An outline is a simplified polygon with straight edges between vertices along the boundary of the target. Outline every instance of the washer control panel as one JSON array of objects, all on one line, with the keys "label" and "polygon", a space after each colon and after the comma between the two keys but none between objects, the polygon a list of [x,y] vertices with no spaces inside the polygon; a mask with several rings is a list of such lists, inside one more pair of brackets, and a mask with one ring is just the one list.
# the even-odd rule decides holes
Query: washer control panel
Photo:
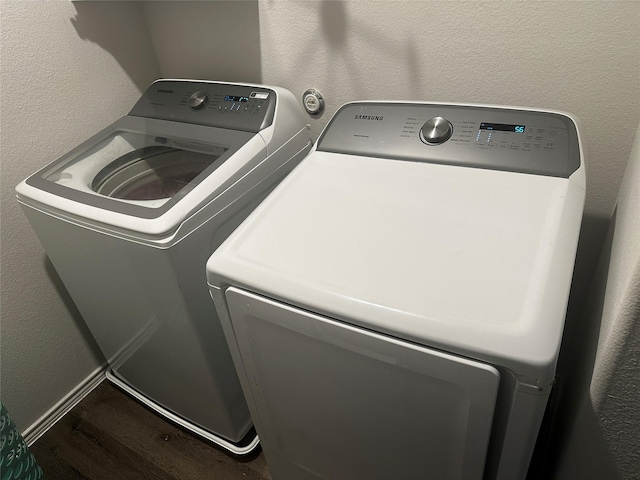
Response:
[{"label": "washer control panel", "polygon": [[455,165],[563,177],[568,177],[581,166],[580,152],[576,127],[569,117],[555,113],[492,107],[431,104],[421,103],[360,102],[345,105],[335,114],[318,141],[317,150],[383,158]]},{"label": "washer control panel", "polygon": [[167,80],[160,80],[150,86],[128,115],[175,121],[252,132],[257,132],[272,124],[277,100],[275,91],[264,87],[219,83]]}]

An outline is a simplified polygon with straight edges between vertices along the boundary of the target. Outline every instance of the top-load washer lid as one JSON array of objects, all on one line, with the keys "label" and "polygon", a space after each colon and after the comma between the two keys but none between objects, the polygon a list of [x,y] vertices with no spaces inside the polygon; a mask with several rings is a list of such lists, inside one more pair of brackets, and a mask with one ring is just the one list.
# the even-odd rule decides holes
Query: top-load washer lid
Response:
[{"label": "top-load washer lid", "polygon": [[46,167],[32,175],[16,187],[19,201],[53,213],[139,235],[157,237],[170,235],[179,229],[191,215],[208,205],[212,208],[222,208],[259,184],[284,162],[288,161],[294,154],[310,147],[306,122],[296,99],[291,93],[281,88],[256,85],[184,80],[160,80],[151,85],[129,113]]},{"label": "top-load washer lid", "polygon": [[92,196],[89,200],[98,201],[100,197],[120,200],[121,204],[148,209],[158,209],[171,200],[184,196],[187,188],[191,189],[202,180],[201,174],[211,175],[228,157],[229,145],[219,145],[179,138],[118,129],[88,149],[76,155],[71,155],[64,161],[52,166],[43,173],[42,180],[64,187],[71,192],[83,193]]},{"label": "top-load washer lid", "polygon": [[[508,109],[421,104],[354,103],[340,109],[308,156],[210,258],[207,267],[209,284],[221,288],[232,285],[308,310],[395,337],[510,368],[527,385],[548,385],[554,374],[561,337],[584,201],[584,170],[577,131],[570,117],[557,114]],[[454,133],[441,144],[427,144],[420,137],[421,126],[436,116],[452,123]],[[506,130],[496,130],[488,143],[487,124]],[[543,144],[534,137],[547,135],[556,139]]]}]

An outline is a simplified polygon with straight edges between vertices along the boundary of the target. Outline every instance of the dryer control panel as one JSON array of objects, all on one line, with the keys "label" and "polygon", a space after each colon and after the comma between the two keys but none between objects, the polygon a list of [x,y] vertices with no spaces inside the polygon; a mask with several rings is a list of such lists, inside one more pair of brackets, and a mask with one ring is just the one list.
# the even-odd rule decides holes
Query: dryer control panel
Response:
[{"label": "dryer control panel", "polygon": [[316,150],[382,158],[454,165],[562,177],[568,177],[580,167],[581,158],[576,126],[569,117],[556,113],[492,107],[413,103],[373,102],[358,102],[345,105],[336,113],[318,141]]},{"label": "dryer control panel", "polygon": [[276,92],[264,87],[208,82],[165,80],[160,80],[150,86],[128,115],[150,118],[154,118],[231,129],[256,133],[272,124],[276,106]]}]

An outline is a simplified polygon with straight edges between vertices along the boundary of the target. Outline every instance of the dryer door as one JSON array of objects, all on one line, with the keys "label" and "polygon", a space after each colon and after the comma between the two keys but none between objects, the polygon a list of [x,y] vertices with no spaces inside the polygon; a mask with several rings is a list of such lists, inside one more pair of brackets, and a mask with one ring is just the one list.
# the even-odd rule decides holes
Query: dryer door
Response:
[{"label": "dryer door", "polygon": [[228,288],[226,297],[245,376],[243,382],[256,426],[274,478],[339,480],[368,479],[482,479],[499,381],[499,372],[491,366],[440,352],[361,329],[257,296],[235,288]]}]

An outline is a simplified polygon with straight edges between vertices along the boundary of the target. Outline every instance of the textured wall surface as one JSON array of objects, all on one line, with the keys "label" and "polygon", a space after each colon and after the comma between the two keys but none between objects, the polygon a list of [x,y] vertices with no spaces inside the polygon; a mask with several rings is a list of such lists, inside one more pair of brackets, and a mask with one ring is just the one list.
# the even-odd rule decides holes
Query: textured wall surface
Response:
[{"label": "textured wall surface", "polygon": [[163,78],[182,78],[259,83],[261,79],[260,32],[258,13],[258,4],[257,0],[231,1],[216,0],[215,2],[198,1],[194,2],[174,1],[148,1],[143,3],[143,10],[148,28],[162,74]]},{"label": "textured wall surface", "polygon": [[74,388],[103,362],[102,358],[15,200],[14,186],[22,180],[127,112],[140,95],[140,90],[157,77],[159,72],[139,5],[127,2],[99,3],[3,1],[1,5],[1,103],[1,350],[1,396],[19,429],[24,430]]},{"label": "textured wall surface", "polygon": [[621,478],[640,477],[640,255],[640,127],[621,186],[614,221],[611,254],[600,333],[590,391],[591,402],[597,419],[602,427],[603,435]]}]

